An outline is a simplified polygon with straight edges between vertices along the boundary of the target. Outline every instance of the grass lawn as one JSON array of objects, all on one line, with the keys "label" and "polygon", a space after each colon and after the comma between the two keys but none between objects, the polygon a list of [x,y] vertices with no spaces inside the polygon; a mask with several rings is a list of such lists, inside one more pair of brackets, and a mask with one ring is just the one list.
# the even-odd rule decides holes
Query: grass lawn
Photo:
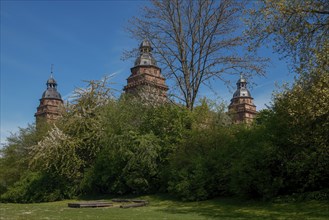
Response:
[{"label": "grass lawn", "polygon": [[[28,204],[0,204],[0,219],[20,219],[24,220],[29,219],[33,220],[42,219],[112,219],[126,220],[131,219],[149,220],[152,219],[182,220],[223,219],[296,219],[329,219],[329,204],[325,201],[322,202],[316,201],[282,203],[269,203],[257,201],[246,201],[230,198],[223,198],[199,202],[182,202],[174,200],[165,196],[155,195],[138,197],[138,199],[145,199],[150,202],[148,206],[135,208],[124,209],[111,207],[105,208],[68,208],[66,203],[78,201],[76,200],[69,200],[57,202]],[[110,201],[111,198],[107,198],[106,200]]]}]

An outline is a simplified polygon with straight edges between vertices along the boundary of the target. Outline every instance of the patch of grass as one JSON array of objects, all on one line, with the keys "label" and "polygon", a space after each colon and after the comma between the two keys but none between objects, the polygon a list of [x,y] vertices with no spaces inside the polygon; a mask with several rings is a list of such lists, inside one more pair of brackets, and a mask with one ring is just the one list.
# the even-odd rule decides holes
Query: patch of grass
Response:
[{"label": "patch of grass", "polygon": [[[66,203],[78,201],[76,200],[69,200],[57,202],[28,204],[0,204],[0,219],[12,220],[21,219],[50,219],[48,220],[57,219],[115,219],[124,220],[133,219],[150,220],[157,219],[178,220],[227,219],[307,219],[329,219],[329,207],[327,201],[288,202],[273,203],[256,201],[245,201],[233,198],[222,198],[199,202],[182,202],[163,195],[151,195],[147,196],[141,196],[137,199],[144,199],[150,202],[148,206],[144,207],[126,209],[114,208],[68,208]],[[110,201],[112,198],[101,197],[106,201]]]}]

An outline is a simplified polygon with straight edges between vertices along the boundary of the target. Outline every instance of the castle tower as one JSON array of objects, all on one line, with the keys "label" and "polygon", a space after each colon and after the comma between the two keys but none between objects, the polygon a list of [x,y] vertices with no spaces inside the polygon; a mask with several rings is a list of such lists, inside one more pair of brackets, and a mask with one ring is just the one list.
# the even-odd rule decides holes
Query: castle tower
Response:
[{"label": "castle tower", "polygon": [[35,114],[37,126],[39,121],[54,122],[61,114],[61,113],[63,106],[63,101],[60,94],[57,90],[57,83],[53,77],[51,72],[51,74],[50,78],[46,81],[47,88],[42,95],[42,97],[40,100],[40,104],[37,108],[37,112]]},{"label": "castle tower", "polygon": [[230,113],[233,115],[233,119],[234,123],[251,123],[257,114],[256,107],[253,102],[253,98],[252,98],[248,89],[247,88],[247,82],[245,78],[241,75],[239,80],[237,81],[236,86],[237,84],[237,89],[233,95],[233,97],[230,104],[228,108]]},{"label": "castle tower", "polygon": [[152,55],[152,49],[151,44],[148,40],[144,40],[140,45],[140,54],[137,58],[134,65],[131,69],[131,74],[127,80],[127,84],[123,89],[126,93],[133,94],[138,96],[144,100],[154,102],[163,102],[167,101],[167,92],[168,88],[165,82],[165,78],[162,76],[161,71]]}]

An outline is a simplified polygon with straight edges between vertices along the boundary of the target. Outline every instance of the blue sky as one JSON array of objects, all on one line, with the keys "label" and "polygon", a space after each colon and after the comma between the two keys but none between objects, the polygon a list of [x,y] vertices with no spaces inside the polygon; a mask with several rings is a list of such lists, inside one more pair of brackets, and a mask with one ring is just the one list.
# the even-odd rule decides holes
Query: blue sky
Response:
[{"label": "blue sky", "polygon": [[[121,61],[123,51],[137,47],[140,43],[133,39],[125,30],[129,19],[133,16],[138,15],[140,8],[149,3],[145,1],[129,0],[124,1],[8,1],[1,0],[1,7],[1,119],[1,143],[4,143],[6,137],[12,132],[16,132],[19,127],[26,127],[28,123],[34,123],[34,115],[42,94],[46,87],[45,83],[50,74],[50,66],[54,63],[54,77],[58,83],[58,90],[66,100],[74,88],[84,86],[83,80],[100,79],[104,76],[116,73],[112,80],[116,89],[121,90],[126,83],[126,79],[130,74],[130,69],[133,64],[133,60]],[[254,85],[251,92],[258,110],[263,109],[271,100],[271,95],[275,87],[275,82],[281,83],[285,81],[291,81],[293,76],[288,74],[286,62],[279,60],[277,54],[273,53],[271,49],[261,49],[261,55],[269,57],[273,60],[268,67],[266,77],[255,77],[253,81]],[[220,82],[215,82],[213,86],[214,94],[207,88],[202,89],[200,95],[212,98],[218,96],[228,103],[232,96],[232,91]]]}]

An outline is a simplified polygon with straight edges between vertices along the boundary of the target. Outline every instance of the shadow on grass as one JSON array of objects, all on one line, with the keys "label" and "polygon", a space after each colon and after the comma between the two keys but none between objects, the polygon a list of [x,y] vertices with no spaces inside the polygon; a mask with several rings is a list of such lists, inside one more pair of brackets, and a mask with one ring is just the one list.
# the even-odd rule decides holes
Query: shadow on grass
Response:
[{"label": "shadow on grass", "polygon": [[329,219],[329,205],[324,201],[287,202],[276,202],[278,203],[248,200],[244,200],[239,198],[220,198],[211,200],[196,202],[183,202],[167,194],[147,195],[131,195],[121,196],[115,195],[104,194],[100,195],[91,195],[78,197],[78,199],[87,201],[92,200],[110,200],[114,198],[133,199],[141,199],[149,201],[149,210],[162,213],[158,216],[183,215],[189,216],[193,215],[208,219],[278,219]]},{"label": "shadow on grass", "polygon": [[160,196],[156,196],[158,201],[160,201],[159,209],[157,210],[170,214],[191,214],[191,213],[211,219],[329,219],[329,205],[324,202],[313,201],[293,203],[275,203],[256,201],[249,201],[232,198],[223,198],[212,200],[197,202],[176,202],[178,201],[167,202],[167,205],[160,203],[165,203],[169,200]]}]

